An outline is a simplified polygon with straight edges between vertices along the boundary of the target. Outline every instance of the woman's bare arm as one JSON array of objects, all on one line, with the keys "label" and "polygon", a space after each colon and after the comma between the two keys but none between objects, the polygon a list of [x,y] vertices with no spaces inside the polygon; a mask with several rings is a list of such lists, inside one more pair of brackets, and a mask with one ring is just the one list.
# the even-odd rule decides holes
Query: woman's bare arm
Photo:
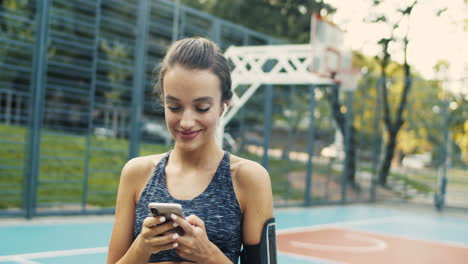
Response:
[{"label": "woman's bare arm", "polygon": [[243,242],[247,245],[255,245],[260,243],[262,228],[267,220],[273,217],[273,202],[270,178],[268,172],[258,163],[250,161],[245,161],[239,168],[237,175],[239,185],[244,205],[243,236]]}]

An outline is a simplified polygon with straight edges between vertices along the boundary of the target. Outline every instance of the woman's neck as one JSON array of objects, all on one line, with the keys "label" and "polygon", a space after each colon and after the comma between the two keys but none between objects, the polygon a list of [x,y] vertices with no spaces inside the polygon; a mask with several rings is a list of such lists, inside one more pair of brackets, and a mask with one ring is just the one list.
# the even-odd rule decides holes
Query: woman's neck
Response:
[{"label": "woman's neck", "polygon": [[[204,167],[209,168],[213,166],[217,166],[217,164],[224,154],[224,151],[214,142],[204,146],[191,151],[182,150],[175,145],[170,158],[174,163],[179,164],[183,168],[199,168]],[[216,164],[213,162],[216,161]]]}]

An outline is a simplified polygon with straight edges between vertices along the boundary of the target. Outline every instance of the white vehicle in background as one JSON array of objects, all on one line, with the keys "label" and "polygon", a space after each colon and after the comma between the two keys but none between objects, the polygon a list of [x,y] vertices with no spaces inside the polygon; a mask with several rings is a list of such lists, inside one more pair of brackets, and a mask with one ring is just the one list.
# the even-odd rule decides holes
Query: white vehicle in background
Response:
[{"label": "white vehicle in background", "polygon": [[343,149],[342,145],[330,144],[322,149],[320,152],[320,153],[322,157],[331,158],[335,159],[344,160],[345,156],[344,147]]},{"label": "white vehicle in background", "polygon": [[97,138],[101,139],[108,138],[115,138],[117,134],[114,130],[108,128],[102,127],[95,127],[94,130],[94,134]]},{"label": "white vehicle in background", "polygon": [[146,140],[167,145],[170,145],[172,141],[172,138],[166,127],[164,123],[159,122],[150,120],[145,120],[143,122],[141,130],[143,139]]},{"label": "white vehicle in background", "polygon": [[431,162],[431,154],[429,153],[425,153],[421,154],[417,154],[409,155],[403,158],[402,163],[403,167],[415,169],[422,169],[429,166]]}]

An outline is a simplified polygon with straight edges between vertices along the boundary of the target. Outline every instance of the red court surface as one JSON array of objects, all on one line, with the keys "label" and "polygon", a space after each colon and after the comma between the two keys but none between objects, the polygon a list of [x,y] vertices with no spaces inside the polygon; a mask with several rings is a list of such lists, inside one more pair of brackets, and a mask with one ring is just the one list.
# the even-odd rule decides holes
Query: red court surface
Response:
[{"label": "red court surface", "polygon": [[308,230],[301,230],[281,232],[277,235],[277,244],[279,253],[296,256],[313,260],[322,260],[328,263],[339,263],[362,264],[373,263],[384,264],[388,263],[435,264],[447,263],[451,264],[464,263],[468,263],[468,246],[452,243],[438,242],[414,239],[396,235],[388,235],[347,229],[339,227],[325,227]]}]

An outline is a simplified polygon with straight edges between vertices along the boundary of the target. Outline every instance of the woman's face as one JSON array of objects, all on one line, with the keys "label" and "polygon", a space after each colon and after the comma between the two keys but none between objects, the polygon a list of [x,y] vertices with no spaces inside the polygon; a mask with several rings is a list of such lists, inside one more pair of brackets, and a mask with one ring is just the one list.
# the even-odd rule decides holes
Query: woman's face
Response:
[{"label": "woman's face", "polygon": [[176,65],[168,70],[164,75],[163,84],[165,115],[166,124],[178,147],[188,151],[194,150],[208,143],[215,142],[215,138],[216,130],[220,116],[222,112],[221,100],[220,81],[216,75],[209,70],[189,69]]}]

